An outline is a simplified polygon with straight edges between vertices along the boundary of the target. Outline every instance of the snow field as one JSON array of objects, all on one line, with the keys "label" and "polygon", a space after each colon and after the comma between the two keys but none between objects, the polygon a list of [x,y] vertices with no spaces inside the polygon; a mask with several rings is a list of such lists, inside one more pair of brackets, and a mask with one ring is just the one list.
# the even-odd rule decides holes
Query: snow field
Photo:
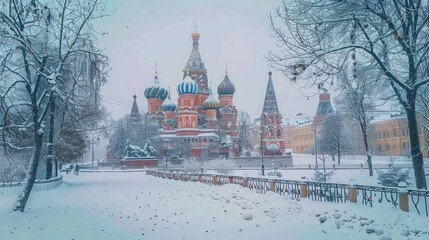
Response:
[{"label": "snow field", "polygon": [[298,202],[271,192],[264,194],[258,194],[238,185],[210,186],[199,183],[177,181],[146,176],[145,173],[82,173],[78,176],[65,175],[63,185],[57,189],[41,192],[34,192],[30,198],[27,211],[23,213],[10,213],[15,198],[12,196],[0,197],[0,239],[5,240],[28,239],[105,239],[109,240],[128,239],[258,239],[264,238],[277,239],[378,239],[429,239],[429,218],[403,212],[393,207],[372,208],[358,204],[338,204],[319,202],[304,199]]}]

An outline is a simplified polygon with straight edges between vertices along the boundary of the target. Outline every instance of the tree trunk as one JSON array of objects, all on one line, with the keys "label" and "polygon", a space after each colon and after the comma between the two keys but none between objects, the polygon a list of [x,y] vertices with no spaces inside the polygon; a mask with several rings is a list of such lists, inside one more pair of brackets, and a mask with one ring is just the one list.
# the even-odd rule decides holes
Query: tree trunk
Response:
[{"label": "tree trunk", "polygon": [[41,133],[37,133],[36,131],[35,136],[35,146],[33,154],[31,160],[30,164],[30,168],[26,178],[24,182],[24,188],[23,190],[18,197],[13,210],[23,212],[25,208],[27,202],[36,178],[38,165],[40,160],[41,153],[43,140],[43,134]]},{"label": "tree trunk", "polygon": [[338,165],[342,164],[341,163],[340,159],[341,161],[341,151],[339,148],[337,152],[338,158]]},{"label": "tree trunk", "polygon": [[373,171],[372,160],[372,156],[370,152],[367,152],[367,159],[369,171],[369,176],[372,177],[373,175]]},{"label": "tree trunk", "polygon": [[366,128],[366,124],[362,123],[360,124],[363,135],[363,138],[366,152],[367,160],[369,171],[369,176],[372,177],[373,175],[372,158],[372,154],[370,148],[369,142],[368,140],[368,136]]},{"label": "tree trunk", "polygon": [[426,179],[423,164],[423,156],[420,147],[420,143],[418,130],[418,126],[415,108],[415,96],[414,92],[407,92],[407,98],[408,106],[405,107],[407,115],[408,123],[409,135],[412,159],[415,177],[416,185],[417,189],[427,189]]},{"label": "tree trunk", "polygon": [[[49,179],[53,177],[52,171],[53,169],[54,155],[53,151],[54,147],[54,134],[55,114],[55,100],[54,96],[52,96],[50,105],[50,119],[49,134],[48,139],[49,137],[48,148],[47,162],[46,169],[46,179]],[[53,94],[55,93],[50,93]]]}]

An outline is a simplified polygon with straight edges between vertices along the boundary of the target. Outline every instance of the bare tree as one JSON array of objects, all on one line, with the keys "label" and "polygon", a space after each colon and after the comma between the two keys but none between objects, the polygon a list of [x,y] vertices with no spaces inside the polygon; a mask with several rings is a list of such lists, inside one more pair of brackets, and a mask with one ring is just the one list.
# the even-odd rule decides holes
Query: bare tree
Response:
[{"label": "bare tree", "polygon": [[250,115],[246,112],[241,110],[238,114],[238,122],[239,126],[238,133],[239,133],[238,140],[238,153],[241,154],[244,149],[250,149],[252,148],[252,144],[250,142],[250,130],[249,126],[251,125],[251,120]]},{"label": "bare tree", "polygon": [[[72,69],[68,68],[72,63],[73,58],[83,54],[102,57],[101,51],[86,43],[93,40],[95,36],[91,22],[95,19],[103,16],[103,2],[96,0],[83,1],[59,0],[49,0],[43,1],[31,0],[11,0],[2,3],[0,14],[0,37],[3,44],[0,48],[0,58],[1,67],[4,71],[3,76],[9,76],[4,82],[5,89],[1,94],[1,101],[2,123],[0,127],[2,134],[1,142],[5,150],[31,150],[32,154],[28,169],[23,192],[19,195],[14,207],[15,211],[24,211],[35,180],[45,140],[45,120],[52,106],[54,93],[62,100],[67,100],[72,104],[75,99],[64,97],[68,91],[70,78],[65,74]],[[24,145],[21,141],[22,137],[15,135],[21,131],[29,135]]]},{"label": "bare tree", "polygon": [[336,153],[337,157],[338,165],[342,164],[341,163],[341,154],[347,151],[350,151],[352,147],[351,136],[351,131],[349,131],[350,128],[346,124],[344,116],[337,114],[330,114],[332,115],[327,115],[323,121],[322,126],[319,137],[319,150],[324,153],[334,156]]},{"label": "bare tree", "polygon": [[369,117],[370,111],[375,109],[376,105],[375,95],[377,92],[377,88],[378,71],[374,70],[372,66],[363,66],[358,62],[352,60],[352,69],[348,68],[344,68],[342,72],[338,75],[337,88],[339,95],[336,101],[338,106],[342,109],[341,111],[355,121],[359,126],[361,132],[366,154],[369,171],[369,176],[373,176],[372,157],[369,129]]},{"label": "bare tree", "polygon": [[[390,87],[399,103],[404,107],[407,115],[412,157],[417,189],[427,188],[423,164],[423,157],[420,147],[416,114],[416,99],[419,89],[429,83],[429,74],[426,63],[429,56],[429,19],[428,2],[419,0],[407,0],[369,1],[365,0],[345,1],[322,0],[318,1],[306,0],[301,1],[293,0],[284,2],[271,14],[271,26],[274,34],[282,50],[280,54],[270,53],[269,59],[274,67],[281,70],[294,80],[308,86],[317,85],[322,86],[328,81],[332,82],[333,78],[344,66],[350,52],[355,49],[362,59],[375,62],[378,69],[383,76],[379,82]],[[354,32],[355,41],[350,41],[350,32]]]}]

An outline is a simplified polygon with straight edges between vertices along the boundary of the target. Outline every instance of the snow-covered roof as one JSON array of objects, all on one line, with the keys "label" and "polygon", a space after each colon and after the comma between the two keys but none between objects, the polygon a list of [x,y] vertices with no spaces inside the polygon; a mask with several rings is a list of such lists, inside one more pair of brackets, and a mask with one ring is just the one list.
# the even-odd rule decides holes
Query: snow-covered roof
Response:
[{"label": "snow-covered roof", "polygon": [[375,117],[369,121],[371,122],[369,123],[373,124],[385,122],[395,120],[399,120],[401,119],[406,120],[406,117],[404,116],[395,116],[389,115],[385,115],[383,116],[379,116]]}]

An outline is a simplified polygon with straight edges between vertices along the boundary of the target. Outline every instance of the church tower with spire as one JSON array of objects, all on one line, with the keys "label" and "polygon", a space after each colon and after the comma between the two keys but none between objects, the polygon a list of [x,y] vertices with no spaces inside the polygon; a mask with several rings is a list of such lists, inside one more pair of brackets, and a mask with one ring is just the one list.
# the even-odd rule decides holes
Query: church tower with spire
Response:
[{"label": "church tower with spire", "polygon": [[270,156],[277,155],[283,155],[285,148],[285,142],[283,137],[282,116],[279,111],[274,88],[272,80],[272,73],[271,70],[268,74],[269,76],[268,81],[263,108],[261,116],[261,126],[262,148],[264,152],[264,155]]},{"label": "church tower with spire", "polygon": [[219,94],[220,107],[219,114],[219,119],[220,129],[224,130],[225,134],[230,136],[234,138],[238,138],[237,123],[237,117],[238,113],[236,108],[233,104],[233,96],[235,92],[235,86],[229,78],[228,74],[228,70],[226,68],[224,80],[220,83],[217,89],[217,93]]},{"label": "church tower with spire", "polygon": [[164,114],[164,118],[162,124],[164,130],[173,130],[173,129],[175,126],[176,121],[175,120],[175,116],[176,106],[172,101],[170,97],[170,91],[169,91],[167,99],[164,101],[161,107],[162,110]]},{"label": "church tower with spire", "polygon": [[203,108],[205,109],[205,127],[208,129],[214,129],[217,127],[218,121],[217,116],[217,112],[220,106],[220,103],[218,99],[216,99],[212,93],[212,91],[210,88],[210,94],[203,104]]},{"label": "church tower with spire", "polygon": [[330,95],[326,89],[325,88],[321,88],[321,92],[319,94],[319,102],[316,113],[313,119],[313,124],[316,125],[321,125],[324,119],[327,114],[332,114],[334,113],[332,105],[330,99]]},{"label": "church tower with spire", "polygon": [[[199,49],[199,42],[200,34],[197,27],[197,23],[195,21],[195,26],[194,30],[192,34],[192,41],[193,39],[192,50],[189,59],[184,70],[184,76],[188,75],[192,80],[198,84],[198,91],[196,97],[196,106],[202,106],[204,102],[209,95],[207,71],[201,57]],[[200,111],[203,109],[199,109]]]},{"label": "church tower with spire", "polygon": [[131,110],[130,117],[129,119],[131,124],[137,125],[137,124],[141,123],[141,118],[139,110],[137,104],[136,99],[137,97],[134,93],[133,98],[133,102]]},{"label": "church tower with spire", "polygon": [[177,110],[178,110],[177,131],[176,132],[178,136],[185,136],[183,135],[191,136],[195,136],[199,134],[198,127],[198,113],[196,103],[196,95],[198,92],[198,86],[195,82],[191,80],[189,76],[186,76],[184,80],[177,86],[177,91],[179,96],[178,99],[178,103]]},{"label": "church tower with spire", "polygon": [[160,124],[161,124],[163,116],[163,114],[161,110],[161,107],[164,101],[168,95],[168,90],[163,87],[162,87],[160,82],[158,78],[158,73],[156,70],[155,75],[155,77],[151,85],[147,88],[145,90],[144,94],[148,102],[148,110],[147,112],[148,116],[153,117]]}]

